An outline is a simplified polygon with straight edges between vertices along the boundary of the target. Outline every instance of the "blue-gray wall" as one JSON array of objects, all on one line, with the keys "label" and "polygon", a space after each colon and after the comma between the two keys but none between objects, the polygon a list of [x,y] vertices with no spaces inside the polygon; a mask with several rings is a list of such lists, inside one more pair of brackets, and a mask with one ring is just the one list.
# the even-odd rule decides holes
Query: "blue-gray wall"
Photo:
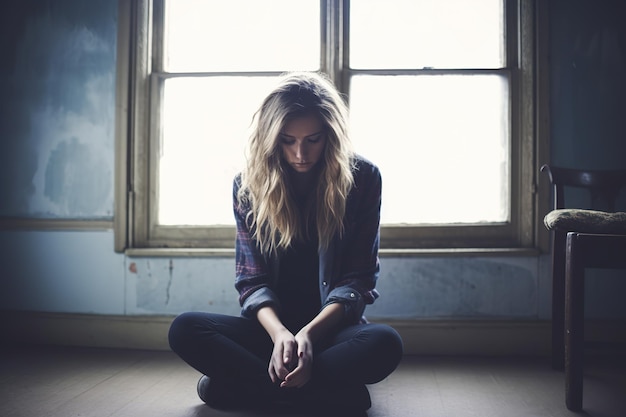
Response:
[{"label": "blue-gray wall", "polygon": [[[13,0],[13,12],[0,16],[0,110],[0,216],[57,219],[112,220],[113,207],[115,46],[117,0]],[[133,258],[113,252],[113,231],[35,231],[0,230],[0,308],[31,311],[109,314],[172,314],[194,309],[238,314],[236,295],[233,286],[234,260],[230,258]],[[587,0],[554,0],[551,4],[551,162],[567,166],[626,167],[625,85],[626,61],[623,2]],[[550,314],[550,259],[544,255],[520,257],[383,258],[379,288],[383,296],[367,310],[370,317],[393,318],[492,318],[547,319]],[[589,317],[626,317],[626,310],[619,295],[626,291],[626,282],[613,274],[597,273],[598,278],[587,286]]]},{"label": "blue-gray wall", "polygon": [[111,218],[113,211],[114,111],[116,44],[116,0],[80,1],[22,1],[12,0],[14,7],[0,18],[2,27],[1,45],[2,63],[0,67],[1,114],[0,119],[1,150],[0,159],[0,216],[19,216],[41,218]]},{"label": "blue-gray wall", "polygon": [[570,167],[601,168],[626,168],[626,86],[626,2],[622,0],[551,0],[551,28],[550,32],[551,56],[551,159],[553,164]]}]

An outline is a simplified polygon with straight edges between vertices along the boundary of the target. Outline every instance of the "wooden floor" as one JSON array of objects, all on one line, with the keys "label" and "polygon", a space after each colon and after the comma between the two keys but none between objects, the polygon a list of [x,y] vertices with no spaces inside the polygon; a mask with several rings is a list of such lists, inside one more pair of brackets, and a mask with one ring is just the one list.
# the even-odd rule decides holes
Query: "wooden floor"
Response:
[{"label": "wooden floor", "polygon": [[[79,417],[102,416],[127,417],[226,417],[268,416],[263,414],[215,411],[204,405],[196,396],[195,385],[199,375],[170,352],[68,348],[30,348],[0,350],[0,417]],[[584,412],[577,414],[565,409],[563,373],[551,370],[547,358],[413,357],[405,358],[398,369],[385,381],[370,387],[373,404],[367,415],[371,417],[466,417],[524,417],[565,416],[626,417],[626,360],[622,357],[595,356],[588,359],[585,374]]]}]

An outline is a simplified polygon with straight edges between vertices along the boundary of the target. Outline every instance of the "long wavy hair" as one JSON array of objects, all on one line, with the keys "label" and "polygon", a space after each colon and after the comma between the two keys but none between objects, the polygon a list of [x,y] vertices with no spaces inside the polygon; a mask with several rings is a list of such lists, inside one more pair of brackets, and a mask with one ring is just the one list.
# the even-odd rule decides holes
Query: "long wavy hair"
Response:
[{"label": "long wavy hair", "polygon": [[[321,74],[309,72],[299,72],[285,74],[278,85],[264,100],[254,116],[252,133],[248,142],[246,166],[241,175],[241,186],[237,195],[239,203],[251,208],[246,219],[262,253],[274,254],[289,247],[293,241],[308,237],[307,226],[309,222],[308,215],[314,216],[319,248],[327,248],[336,233],[341,235],[344,230],[343,222],[348,194],[354,183],[353,173],[354,157],[348,130],[348,109],[342,97],[330,80]],[[282,156],[279,135],[286,123],[293,119],[312,114],[320,118],[326,137],[325,149],[317,167],[318,176],[311,210],[300,210],[294,201],[288,174],[288,167]]]}]

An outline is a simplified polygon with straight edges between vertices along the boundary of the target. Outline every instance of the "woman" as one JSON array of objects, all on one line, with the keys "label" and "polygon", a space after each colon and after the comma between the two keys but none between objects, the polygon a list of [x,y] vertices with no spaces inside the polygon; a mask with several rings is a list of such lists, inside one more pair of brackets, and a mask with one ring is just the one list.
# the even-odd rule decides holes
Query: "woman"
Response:
[{"label": "woman", "polygon": [[293,73],[285,76],[275,90],[268,95],[255,115],[255,126],[249,142],[247,166],[234,182],[233,202],[237,228],[236,247],[236,287],[242,309],[241,317],[204,313],[185,313],[174,319],[169,334],[171,348],[184,360],[204,375],[198,383],[198,394],[203,401],[214,408],[261,407],[289,404],[296,409],[322,411],[327,414],[364,413],[371,405],[366,385],[381,381],[395,369],[402,356],[402,341],[390,326],[367,323],[363,316],[364,308],[378,297],[375,286],[379,271],[378,257],[381,180],[378,168],[352,151],[347,130],[347,109],[339,93],[327,79],[316,73]]}]

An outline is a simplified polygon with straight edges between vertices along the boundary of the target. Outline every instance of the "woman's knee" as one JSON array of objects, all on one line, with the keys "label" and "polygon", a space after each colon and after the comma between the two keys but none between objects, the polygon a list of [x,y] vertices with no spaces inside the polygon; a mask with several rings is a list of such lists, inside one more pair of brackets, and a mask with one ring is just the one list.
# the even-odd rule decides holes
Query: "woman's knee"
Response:
[{"label": "woman's knee", "polygon": [[376,354],[383,352],[390,354],[394,357],[401,357],[403,352],[403,345],[401,337],[395,329],[386,324],[370,323],[362,331],[374,350],[381,351]]},{"label": "woman's knee", "polygon": [[403,343],[401,337],[397,331],[390,326],[381,324],[377,326],[379,326],[379,337],[383,339],[381,343],[392,357],[397,358],[398,363],[402,357],[403,353]]},{"label": "woman's knee", "polygon": [[188,312],[181,314],[174,319],[169,328],[168,337],[170,347],[175,353],[182,347],[193,341],[195,333],[197,332],[199,321],[198,313]]},{"label": "woman's knee", "polygon": [[373,366],[378,370],[376,377],[370,382],[378,382],[386,377],[396,369],[400,362],[403,356],[403,343],[401,338],[397,331],[390,326],[382,324],[376,324],[373,330],[376,348],[375,353],[377,366]]}]

